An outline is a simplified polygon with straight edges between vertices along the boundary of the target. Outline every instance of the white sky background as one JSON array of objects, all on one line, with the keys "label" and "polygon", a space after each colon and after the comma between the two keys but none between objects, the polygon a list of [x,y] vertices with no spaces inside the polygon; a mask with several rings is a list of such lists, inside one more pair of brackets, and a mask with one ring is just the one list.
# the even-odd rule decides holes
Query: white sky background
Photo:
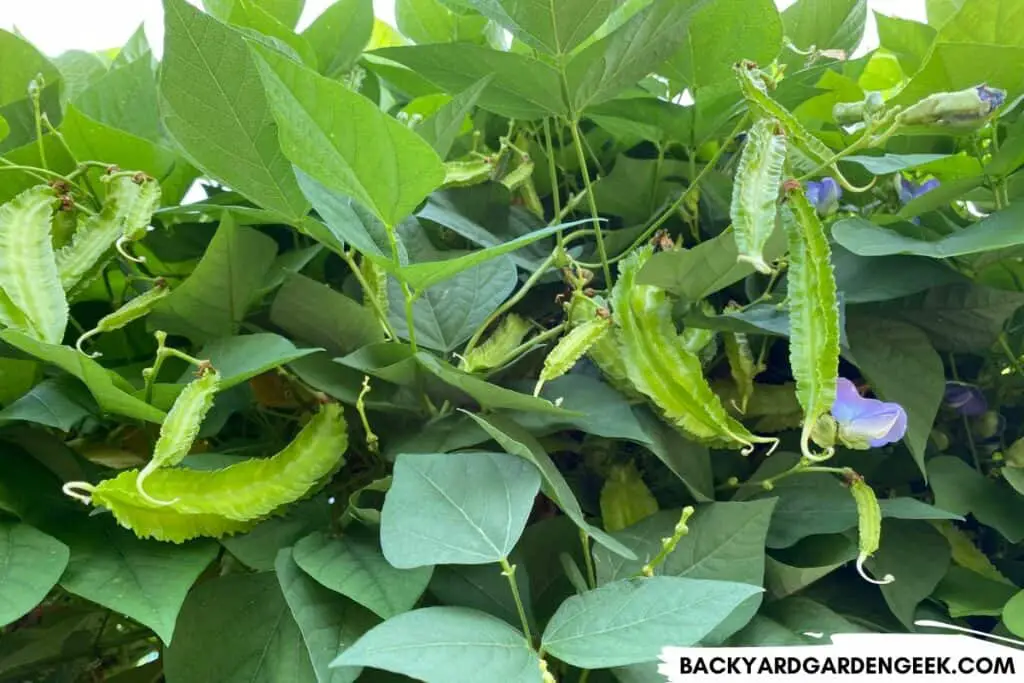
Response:
[{"label": "white sky background", "polygon": [[[10,30],[15,27],[43,52],[52,57],[68,49],[100,50],[122,46],[141,23],[145,23],[147,36],[157,55],[161,54],[163,30],[161,0],[0,0],[0,28]],[[889,15],[925,21],[925,0],[867,0],[871,9]],[[302,30],[334,0],[306,0],[305,10],[298,26]],[[394,0],[374,0],[377,17],[394,25]],[[878,42],[873,16],[869,14],[869,22],[862,51],[872,49]],[[781,9],[791,5],[796,0],[776,0]],[[200,5],[200,0],[189,0],[192,4]]]}]

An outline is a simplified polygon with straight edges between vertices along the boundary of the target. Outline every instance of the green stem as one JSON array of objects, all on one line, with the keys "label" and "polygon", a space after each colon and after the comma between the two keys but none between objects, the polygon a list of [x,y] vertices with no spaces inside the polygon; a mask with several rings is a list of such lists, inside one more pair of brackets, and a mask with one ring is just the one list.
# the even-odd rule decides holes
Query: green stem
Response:
[{"label": "green stem", "polygon": [[588,584],[592,590],[596,587],[596,574],[591,551],[590,542],[590,538],[586,531],[581,529],[579,532],[583,552]]},{"label": "green stem", "polygon": [[[415,298],[411,289],[406,282],[402,282],[401,286],[404,302],[405,315],[408,331],[408,338],[411,349],[414,354],[418,352],[415,330],[413,304]],[[385,227],[392,255],[392,260],[397,271],[401,266],[396,231],[394,227],[385,225]]]},{"label": "green stem", "polygon": [[394,329],[390,323],[386,314],[381,307],[377,297],[371,295],[373,290],[355,261],[350,250],[344,250],[341,255],[364,292],[364,297],[368,298],[378,320],[388,335],[392,339],[397,339],[397,335]]},{"label": "green stem", "polygon": [[40,75],[37,80],[33,80],[30,92],[33,108],[36,139],[41,164],[44,169],[48,169],[48,165],[45,150],[42,128],[42,115],[40,98],[43,85],[37,81],[42,79]]},{"label": "green stem", "polygon": [[574,118],[570,123],[570,128],[579,163],[593,223],[593,227],[596,238],[598,252],[605,280],[605,286],[610,289],[613,282],[611,275],[611,271],[607,255],[595,198],[592,189],[590,174],[587,165],[586,155],[579,132],[578,118]]},{"label": "green stem", "polygon": [[566,324],[562,323],[550,329],[529,339],[512,350],[501,359],[495,366],[494,374],[506,365],[533,348],[550,339],[558,336],[564,331]]},{"label": "green stem", "polygon": [[502,573],[508,580],[513,597],[521,623],[525,637],[532,648],[532,635],[528,620],[515,577],[515,566],[509,564],[507,558],[502,558],[499,563],[502,568]]},{"label": "green stem", "polygon": [[696,510],[691,506],[686,506],[681,512],[680,518],[674,528],[673,535],[670,537],[662,539],[662,546],[658,554],[651,560],[643,566],[637,577],[652,577],[656,568],[673,552],[681,539],[688,534],[688,530],[687,522]]}]

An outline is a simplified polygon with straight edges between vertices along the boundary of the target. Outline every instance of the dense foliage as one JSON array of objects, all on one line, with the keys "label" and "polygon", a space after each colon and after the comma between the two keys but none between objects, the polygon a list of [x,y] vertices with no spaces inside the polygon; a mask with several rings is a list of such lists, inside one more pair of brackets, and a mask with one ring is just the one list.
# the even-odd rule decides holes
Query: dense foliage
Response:
[{"label": "dense foliage", "polygon": [[[17,34],[0,33],[0,681],[337,682],[357,681],[654,683],[661,646],[811,644],[807,633],[908,632],[923,618],[1024,637],[1024,317],[1024,156],[1022,0],[928,0],[929,24],[877,16],[881,48],[853,59],[867,20],[866,0],[800,0],[780,14],[770,0],[397,0],[397,31],[374,18],[370,0],[340,0],[297,34],[303,0],[164,0],[165,51],[156,61],[140,29],[121,50],[45,57]],[[182,203],[197,180],[206,199]]]}]

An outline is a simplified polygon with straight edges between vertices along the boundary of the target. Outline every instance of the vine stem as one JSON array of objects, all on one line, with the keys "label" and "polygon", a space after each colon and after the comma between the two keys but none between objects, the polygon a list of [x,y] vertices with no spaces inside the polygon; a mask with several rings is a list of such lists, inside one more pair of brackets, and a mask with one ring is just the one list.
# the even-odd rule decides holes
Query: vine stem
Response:
[{"label": "vine stem", "polygon": [[510,564],[507,558],[500,559],[500,565],[502,569],[502,575],[506,577],[509,583],[511,592],[514,600],[521,623],[525,637],[532,647],[532,636],[531,631],[515,577],[515,566]]},{"label": "vine stem", "polygon": [[605,280],[606,287],[610,289],[613,283],[602,231],[595,198],[592,189],[592,185],[585,152],[579,130],[579,118],[574,118],[570,123],[570,128],[579,163],[593,223],[593,227],[596,238],[598,252]]},{"label": "vine stem", "polygon": [[[403,296],[406,321],[408,332],[408,340],[413,354],[418,353],[415,330],[413,304],[415,298],[411,289],[407,283],[401,281],[401,288]],[[392,255],[392,260],[397,271],[401,267],[396,230],[393,226],[386,225],[385,227]]]},{"label": "vine stem", "polygon": [[583,551],[588,583],[591,589],[596,588],[596,575],[590,545],[590,538],[586,531],[580,529],[579,534]]},{"label": "vine stem", "polygon": [[45,169],[49,169],[48,165],[45,150],[42,127],[41,92],[43,86],[41,82],[42,78],[41,74],[35,78],[30,86],[30,95],[33,107],[35,132],[41,166]]},{"label": "vine stem", "polygon": [[372,290],[369,285],[361,270],[356,263],[350,250],[344,250],[341,255],[362,289],[365,297],[369,299],[378,320],[388,335],[390,339],[397,339],[397,335],[393,327],[388,320],[387,316],[381,307],[377,297],[372,296]]}]

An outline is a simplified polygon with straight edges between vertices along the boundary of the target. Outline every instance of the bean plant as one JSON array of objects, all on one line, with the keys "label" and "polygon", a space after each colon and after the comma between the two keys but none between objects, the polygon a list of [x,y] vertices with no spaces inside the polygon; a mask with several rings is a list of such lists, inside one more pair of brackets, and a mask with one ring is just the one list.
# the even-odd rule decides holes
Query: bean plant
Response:
[{"label": "bean plant", "polygon": [[773,646],[824,643],[832,633],[917,633],[925,621],[1024,639],[1024,117],[1024,43],[1015,22],[1024,0],[927,1],[927,24],[875,14],[880,47],[862,54],[866,0],[799,0],[781,12],[768,0],[396,0],[396,28],[374,17],[371,0],[339,0],[297,31],[304,0],[163,0],[164,47],[158,60],[141,28],[119,49],[45,56],[18,33],[0,33],[0,682],[209,682],[654,683],[663,646]]}]

